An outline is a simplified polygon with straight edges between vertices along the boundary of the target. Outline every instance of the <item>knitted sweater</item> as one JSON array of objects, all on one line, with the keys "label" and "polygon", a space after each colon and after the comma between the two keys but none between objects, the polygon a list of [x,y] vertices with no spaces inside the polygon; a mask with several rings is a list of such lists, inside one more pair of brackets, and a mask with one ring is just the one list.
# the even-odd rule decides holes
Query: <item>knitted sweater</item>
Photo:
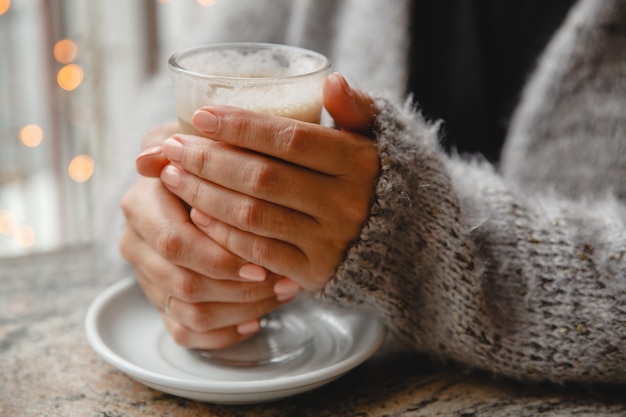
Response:
[{"label": "knitted sweater", "polygon": [[383,166],[370,215],[360,237],[349,250],[336,275],[324,290],[324,295],[348,305],[365,305],[384,317],[395,332],[422,351],[515,378],[590,381],[626,381],[626,237],[624,200],[626,193],[626,1],[597,2],[592,0],[578,4],[546,51],[516,113],[504,153],[501,175],[486,163],[445,156],[437,147],[436,126],[430,126],[413,111],[381,101],[377,140]]},{"label": "knitted sweater", "polygon": [[[380,153],[381,169],[369,216],[358,239],[350,245],[334,276],[318,297],[351,308],[367,308],[384,318],[390,330],[421,352],[518,379],[565,381],[626,381],[626,56],[626,0],[580,0],[545,51],[515,113],[498,171],[483,160],[446,155],[438,146],[438,124],[425,121],[402,97],[406,77],[408,1],[347,0],[244,1],[216,3],[214,21],[203,24],[204,36],[192,41],[266,41],[296,44],[321,51],[332,58],[335,69],[346,74],[351,83],[372,92],[380,107],[375,139]],[[262,15],[266,25],[250,25]]]}]

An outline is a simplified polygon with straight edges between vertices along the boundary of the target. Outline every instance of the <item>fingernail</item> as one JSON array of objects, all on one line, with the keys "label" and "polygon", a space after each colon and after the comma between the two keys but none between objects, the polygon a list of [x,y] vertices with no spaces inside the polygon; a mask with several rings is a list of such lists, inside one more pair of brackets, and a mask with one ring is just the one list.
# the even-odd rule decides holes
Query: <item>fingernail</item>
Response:
[{"label": "fingernail", "polygon": [[180,162],[182,159],[184,151],[184,145],[178,140],[174,138],[167,138],[163,143],[162,147],[165,154],[169,159],[176,162]]},{"label": "fingernail", "polygon": [[207,110],[197,110],[193,115],[191,120],[193,125],[200,130],[205,132],[210,133],[217,131],[219,124],[219,120],[216,115]]},{"label": "fingernail", "polygon": [[161,153],[162,151],[162,147],[160,146],[152,146],[142,151],[137,157],[137,159],[138,159],[149,156],[157,155]]},{"label": "fingernail", "polygon": [[263,267],[253,264],[244,264],[239,270],[239,277],[251,281],[261,282],[265,279],[267,275],[267,271]]},{"label": "fingernail", "polygon": [[337,73],[333,73],[332,76],[334,76],[339,83],[342,89],[346,95],[350,98],[354,98],[354,93],[352,89],[349,85],[346,80],[341,74]]},{"label": "fingernail", "polygon": [[167,165],[162,171],[160,176],[162,181],[169,186],[173,188],[178,188],[182,180],[182,173],[180,169],[172,165]]},{"label": "fingernail", "polygon": [[194,223],[198,226],[203,227],[207,227],[211,224],[212,218],[203,212],[200,211],[194,208],[193,210],[192,208],[190,215]]},{"label": "fingernail", "polygon": [[287,296],[285,295],[293,296],[299,292],[301,288],[299,284],[292,280],[288,278],[283,278],[276,282],[273,289],[275,294],[278,296]]},{"label": "fingernail", "polygon": [[260,324],[258,320],[251,320],[253,321],[246,322],[238,325],[236,329],[237,329],[237,332],[241,335],[246,335],[251,334],[257,332],[260,328]]}]

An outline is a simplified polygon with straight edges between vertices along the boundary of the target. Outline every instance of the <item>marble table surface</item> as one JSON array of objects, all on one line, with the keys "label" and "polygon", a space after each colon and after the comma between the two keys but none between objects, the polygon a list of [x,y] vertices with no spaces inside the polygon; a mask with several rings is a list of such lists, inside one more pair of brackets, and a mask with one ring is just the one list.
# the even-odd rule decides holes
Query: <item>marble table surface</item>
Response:
[{"label": "marble table surface", "polygon": [[100,259],[91,249],[77,249],[45,254],[0,260],[0,416],[83,416],[106,417],[137,416],[213,416],[217,417],[322,416],[460,416],[626,416],[626,386],[559,386],[539,384],[529,385],[498,379],[486,374],[433,363],[420,355],[387,343],[375,356],[340,379],[317,390],[271,403],[248,405],[213,405],[182,399],[147,388],[106,363],[90,347],[85,336],[83,324],[85,312],[90,303],[104,288],[129,273],[121,261]]}]

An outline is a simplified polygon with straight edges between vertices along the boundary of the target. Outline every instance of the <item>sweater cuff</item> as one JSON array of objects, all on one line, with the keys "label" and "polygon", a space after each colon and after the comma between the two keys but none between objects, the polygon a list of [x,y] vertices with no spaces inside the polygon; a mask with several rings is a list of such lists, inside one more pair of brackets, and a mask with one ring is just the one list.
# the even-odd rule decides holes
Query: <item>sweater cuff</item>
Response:
[{"label": "sweater cuff", "polygon": [[[454,197],[438,144],[438,123],[429,123],[408,105],[398,107],[383,99],[377,99],[377,105],[380,112],[375,125],[375,140],[379,152],[381,168],[368,218],[359,237],[348,249],[334,276],[320,293],[317,298],[348,308],[367,309],[384,318],[396,334],[421,327],[416,318],[421,302],[416,297],[428,297],[428,288],[445,267],[438,248],[442,245],[454,244],[463,234],[457,229],[459,222],[458,204]],[[403,339],[415,339],[415,333],[400,335]],[[431,282],[425,289],[422,285],[426,280]]]}]

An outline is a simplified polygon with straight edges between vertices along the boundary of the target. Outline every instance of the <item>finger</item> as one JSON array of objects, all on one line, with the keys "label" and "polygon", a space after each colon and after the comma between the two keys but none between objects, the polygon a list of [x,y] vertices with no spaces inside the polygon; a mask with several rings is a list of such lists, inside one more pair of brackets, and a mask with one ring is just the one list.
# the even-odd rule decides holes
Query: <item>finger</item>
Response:
[{"label": "finger", "polygon": [[205,332],[196,332],[180,324],[165,314],[161,314],[165,326],[177,344],[183,347],[193,349],[205,349],[209,350],[218,349],[222,349],[235,344],[245,339],[258,330],[259,326],[257,320],[251,322],[245,323],[248,326],[232,326]]},{"label": "finger", "polygon": [[142,147],[142,151],[136,160],[136,169],[139,174],[148,177],[158,177],[161,170],[169,161],[161,151],[160,146],[164,140],[180,130],[177,122],[170,122],[156,127],[150,131],[148,133],[143,140]]},{"label": "finger", "polygon": [[154,146],[145,150],[136,157],[136,170],[140,175],[148,177],[158,177],[162,169],[170,162],[163,152],[161,146]]},{"label": "finger", "polygon": [[[236,255],[257,265],[261,265],[279,276],[286,276],[290,277],[306,289],[317,289],[320,282],[325,282],[333,270],[324,271],[316,269],[320,265],[312,265],[305,253],[294,246],[279,240],[267,238],[253,233],[246,232],[217,220],[195,209],[192,212],[192,219],[199,228],[219,244],[227,248]],[[311,277],[319,277],[311,282]]]},{"label": "finger", "polygon": [[[309,187],[303,185],[301,190],[294,188],[294,193],[290,195],[275,191],[275,195],[259,193],[259,187],[246,189],[245,185],[237,184],[231,185],[243,192],[235,191],[209,181],[205,181],[170,164],[162,173],[161,178],[170,190],[184,200],[191,206],[221,221],[237,228],[257,235],[282,241],[293,245],[300,249],[310,245],[314,242],[327,241],[336,246],[346,244],[346,235],[351,240],[360,227],[369,207],[371,187],[362,185],[342,178],[343,185],[333,184],[334,190],[318,188],[313,184]],[[311,194],[311,190],[319,189],[319,195]],[[358,174],[367,179],[364,169]],[[213,179],[222,178],[219,172]],[[284,182],[295,180],[285,177]],[[254,197],[249,194],[256,194],[263,198]],[[231,174],[236,177],[236,173]]]},{"label": "finger", "polygon": [[148,243],[161,257],[174,264],[194,271],[202,275],[217,279],[248,280],[239,275],[239,271],[246,262],[221,247],[196,228],[191,222],[187,211],[180,200],[166,189],[159,179],[143,178],[122,198],[122,208],[127,221],[143,240]]},{"label": "finger", "polygon": [[339,127],[346,130],[371,135],[371,130],[378,111],[372,98],[359,90],[351,88],[343,76],[337,73],[333,73],[327,77],[323,85],[324,106]]},{"label": "finger", "polygon": [[373,146],[371,140],[361,135],[329,128],[317,124],[302,122],[287,118],[272,116],[231,107],[220,106],[218,107],[206,107],[199,110],[192,116],[192,123],[209,138],[274,157],[319,172],[332,175],[339,175],[350,171],[351,162],[356,154],[360,153],[364,149],[368,150]]},{"label": "finger", "polygon": [[[327,251],[324,262],[314,262],[307,256],[307,252],[296,247],[279,240],[267,238],[253,233],[246,232],[215,219],[195,209],[192,212],[192,219],[199,228],[219,244],[226,247],[235,254],[257,265],[261,265],[279,276],[289,277],[307,290],[318,290],[324,285],[332,274],[335,266],[340,260],[342,252],[339,247],[332,251]],[[278,285],[279,280],[274,286],[274,293],[279,294],[292,293]],[[336,244],[343,247],[341,243]]]},{"label": "finger", "polygon": [[281,278],[272,274],[262,282],[243,282],[227,280],[215,280],[201,275],[193,271],[176,266],[162,258],[145,242],[128,227],[123,233],[121,248],[122,256],[130,261],[136,273],[138,281],[147,297],[153,305],[159,309],[163,308],[162,302],[167,294],[177,299],[188,303],[213,302],[251,303],[275,296],[274,285]]},{"label": "finger", "polygon": [[[315,217],[326,211],[326,207],[335,205],[331,195],[327,192],[339,179],[277,160],[268,158],[256,153],[210,141],[198,142],[196,137],[180,135],[175,138],[168,139],[163,146],[167,153],[177,153],[181,156],[178,163],[186,172],[180,171],[174,166],[168,166],[162,171],[161,178],[174,193],[196,208],[198,203],[195,199],[203,189],[207,188],[199,178],[231,190],[301,212]],[[183,148],[182,151],[169,151],[175,147]],[[187,176],[186,171],[195,176]]]},{"label": "finger", "polygon": [[[275,296],[267,299],[245,304],[231,303],[186,303],[174,298],[169,299],[168,316],[185,327],[195,332],[206,332],[226,327],[235,326],[257,319],[275,309],[281,304]],[[167,300],[164,296],[163,300]]]}]

